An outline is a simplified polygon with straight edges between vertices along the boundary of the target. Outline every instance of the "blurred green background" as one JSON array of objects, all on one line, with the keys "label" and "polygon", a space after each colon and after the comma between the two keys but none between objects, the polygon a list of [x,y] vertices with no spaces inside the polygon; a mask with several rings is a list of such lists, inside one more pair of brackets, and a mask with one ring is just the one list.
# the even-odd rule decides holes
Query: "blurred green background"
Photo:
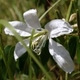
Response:
[{"label": "blurred green background", "polygon": [[[65,36],[58,37],[57,40],[68,49],[73,60],[75,65],[75,69],[72,74],[69,74],[66,79],[65,76],[65,72],[62,71],[54,62],[50,57],[49,60],[44,60],[44,57],[48,58],[47,56],[51,56],[48,54],[43,54],[40,56],[42,59],[43,63],[47,63],[47,67],[45,64],[44,67],[45,69],[49,70],[49,74],[51,75],[52,79],[53,80],[80,80],[80,50],[80,41],[79,43],[80,37],[80,24],[79,24],[80,20],[80,0],[60,0],[60,2],[48,12],[45,16],[40,22],[43,28],[47,22],[48,22],[53,19],[58,19],[56,18],[62,19],[62,18],[66,19],[71,1],[73,1],[72,4],[68,19],[67,21],[72,25],[77,24],[79,25],[77,26],[76,29],[74,25],[74,32],[70,35],[64,37],[68,37],[66,38],[63,37]],[[43,13],[46,12],[49,7],[54,4],[57,0],[0,0],[0,19],[3,19],[9,21],[16,21],[14,20],[24,21],[23,17],[23,13],[30,9],[37,9],[38,17],[40,18]],[[14,50],[14,46],[11,45],[14,45],[16,43],[16,39],[12,36],[7,36],[2,30],[2,37],[4,50],[6,54],[5,55],[7,61],[7,65],[9,65],[11,69],[12,73],[14,76],[14,80],[29,80],[28,75],[25,74],[28,74],[28,68],[23,68],[23,66],[30,67],[27,65],[25,65],[27,55],[26,54],[21,57],[17,62],[15,62],[12,53],[13,55]],[[45,78],[45,76],[39,68],[35,62],[34,62],[33,66],[35,71],[34,72],[37,77],[36,79],[34,75],[32,80],[49,80]],[[4,64],[1,53],[0,55],[0,80],[6,80],[6,75],[8,79],[8,77],[5,65]],[[1,43],[0,41],[0,45],[1,47]],[[72,16],[71,18],[71,14]],[[79,32],[79,36],[78,34]],[[47,49],[46,47],[45,49]],[[27,63],[29,64],[29,62]],[[16,71],[16,75],[15,73]]]}]

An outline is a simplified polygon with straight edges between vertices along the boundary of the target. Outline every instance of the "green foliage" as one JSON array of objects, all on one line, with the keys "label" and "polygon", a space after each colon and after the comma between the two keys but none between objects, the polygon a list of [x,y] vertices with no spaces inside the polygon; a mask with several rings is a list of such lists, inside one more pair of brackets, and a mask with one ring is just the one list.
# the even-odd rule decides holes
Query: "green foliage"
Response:
[{"label": "green foliage", "polygon": [[47,39],[46,44],[41,53],[40,58],[43,65],[46,65],[47,61],[48,62],[50,55],[48,47],[49,41]]},{"label": "green foliage", "polygon": [[7,45],[4,50],[5,52],[6,61],[10,68],[11,72],[13,72],[13,76],[15,72],[15,66],[14,53],[14,48],[16,47],[9,45]]},{"label": "green foliage", "polygon": [[[27,47],[23,41],[23,39],[15,32],[14,28],[10,27],[12,26],[7,23],[9,22],[3,21],[6,20],[18,20],[23,21],[23,18],[22,13],[29,9],[34,8],[35,8],[39,11],[38,14],[39,16],[42,15],[43,12],[45,14],[38,20],[41,20],[41,23],[43,23],[43,25],[49,20],[51,20],[57,18],[66,18],[67,22],[68,21],[71,15],[71,14],[76,13],[77,9],[79,13],[77,15],[75,21],[72,21],[74,22],[70,24],[73,25],[76,23],[79,25],[75,28],[74,27],[74,32],[70,34],[71,35],[67,38],[63,38],[68,36],[69,35],[65,36],[60,36],[59,41],[62,45],[64,45],[66,41],[68,45],[68,49],[72,58],[73,59],[74,59],[75,66],[75,70],[74,71],[71,75],[67,76],[69,80],[78,80],[80,79],[79,74],[80,76],[80,69],[77,67],[80,67],[80,27],[80,0],[65,0],[61,0],[56,7],[52,8],[52,6],[51,5],[57,0],[11,0],[0,0],[0,19],[4,19],[4,20],[0,20],[0,76],[0,80],[5,80],[10,79],[8,80],[13,80],[13,76],[15,80],[30,80],[30,75],[32,79],[33,80],[39,79],[42,80],[62,80],[60,79],[65,80],[64,77],[65,76],[61,69],[54,64],[55,63],[48,60],[51,59],[50,56],[48,49],[48,41],[46,41],[46,43],[45,47],[43,47],[42,51],[40,56],[39,56],[32,52],[30,48],[27,48]],[[16,62],[14,59],[14,50],[15,46],[5,44],[4,46],[4,41],[7,41],[7,37],[5,40],[1,36],[4,37],[4,35],[2,35],[2,31],[4,27],[2,26],[6,26],[14,33],[17,40],[22,42],[23,46],[27,49],[27,53],[26,51],[24,55],[22,55]],[[49,8],[50,6],[51,8],[51,9],[45,13],[46,11],[45,10]],[[43,18],[46,14],[47,17]],[[31,68],[31,72],[29,72],[30,70]],[[58,15],[57,13],[58,10]],[[69,2],[71,1],[71,3]],[[1,40],[2,38],[2,42]]]},{"label": "green foliage", "polygon": [[74,59],[76,53],[77,41],[77,37],[75,36],[71,36],[73,37],[70,37],[68,44],[68,49],[70,53],[72,59]]},{"label": "green foliage", "polygon": [[17,80],[30,80],[28,76],[24,74],[20,75],[18,75],[16,79]]}]

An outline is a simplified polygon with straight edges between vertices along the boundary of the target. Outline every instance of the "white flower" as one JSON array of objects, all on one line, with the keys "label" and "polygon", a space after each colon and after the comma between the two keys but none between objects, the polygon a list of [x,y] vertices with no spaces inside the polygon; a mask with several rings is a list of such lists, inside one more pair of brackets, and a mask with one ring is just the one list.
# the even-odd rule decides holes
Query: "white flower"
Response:
[{"label": "white flower", "polygon": [[[71,72],[72,72],[74,68],[74,64],[72,60],[68,51],[60,44],[52,40],[52,38],[55,38],[62,35],[71,33],[73,30],[68,22],[65,21],[60,19],[55,19],[57,20],[53,20],[48,23],[45,25],[45,30],[49,31],[48,32],[48,33],[44,35],[46,36],[47,34],[49,41],[49,51],[51,55],[55,61],[60,67],[61,68],[65,71],[70,73]],[[44,29],[42,29],[38,19],[37,13],[36,9],[32,9],[28,11],[23,14],[23,15],[25,22],[26,23],[18,21],[13,21],[9,22],[16,30],[20,35],[21,36],[25,36],[23,37],[27,36],[30,36],[33,28],[34,29],[35,29],[36,34],[38,32],[40,32],[44,30]],[[24,48],[21,44],[20,42],[18,43],[17,44],[15,48],[14,57],[16,59],[17,59],[26,52],[26,48],[25,50]],[[4,30],[6,34],[13,35],[14,35],[9,29],[5,28]],[[24,41],[27,46],[29,45],[29,39],[27,39],[25,40]],[[43,37],[42,39],[43,44],[45,42],[45,37]],[[41,44],[42,44],[42,43],[38,42],[40,43],[37,45]],[[39,45],[42,46],[44,45]],[[36,41],[35,39],[34,41]]]}]

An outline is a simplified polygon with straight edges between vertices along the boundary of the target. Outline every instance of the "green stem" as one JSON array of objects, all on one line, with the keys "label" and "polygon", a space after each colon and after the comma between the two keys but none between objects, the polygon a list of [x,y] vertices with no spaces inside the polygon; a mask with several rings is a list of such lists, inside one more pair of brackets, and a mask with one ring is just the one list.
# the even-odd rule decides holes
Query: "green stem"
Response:
[{"label": "green stem", "polygon": [[[33,38],[35,38],[41,35],[44,35],[48,33],[48,31],[44,29],[44,30],[41,31],[36,33],[36,34],[33,35]],[[23,38],[23,39],[27,38],[25,39],[30,39],[32,37],[30,36]]]},{"label": "green stem", "polygon": [[[32,59],[30,55],[29,56],[29,63],[30,61],[29,66],[29,79],[32,80]],[[29,47],[31,50],[32,39],[33,41],[33,36],[35,32],[35,30],[33,28],[31,35],[29,45],[30,43]]]},{"label": "green stem", "polygon": [[29,45],[30,43],[29,48],[31,48],[32,41],[35,36],[34,37],[35,30],[33,28],[30,38],[30,42]]},{"label": "green stem", "polygon": [[1,46],[0,51],[2,54],[3,60],[7,70],[8,75],[10,80],[14,80],[14,78],[12,74],[8,64],[7,65],[6,59],[4,54],[5,54],[4,48],[3,47],[2,36],[0,34],[0,40],[1,38],[0,42],[1,40]]},{"label": "green stem", "polygon": [[41,35],[44,35],[48,33],[48,31],[46,30],[44,30],[38,33],[34,34],[33,38],[35,38]]},{"label": "green stem", "polygon": [[39,18],[39,21],[41,21],[46,14],[55,6],[61,1],[59,0],[53,4],[43,15]]},{"label": "green stem", "polygon": [[65,80],[68,80],[68,74],[69,73],[65,72]]},{"label": "green stem", "polygon": [[66,18],[66,21],[70,20],[69,19],[72,7],[73,0],[71,0],[68,10]]}]

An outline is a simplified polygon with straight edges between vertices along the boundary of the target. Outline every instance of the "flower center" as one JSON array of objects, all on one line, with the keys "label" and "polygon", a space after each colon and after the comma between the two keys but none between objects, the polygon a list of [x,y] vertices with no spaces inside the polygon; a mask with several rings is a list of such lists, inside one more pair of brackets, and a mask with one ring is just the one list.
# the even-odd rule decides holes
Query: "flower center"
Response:
[{"label": "flower center", "polygon": [[43,47],[45,46],[47,38],[47,35],[42,35],[33,40],[31,47],[34,52],[38,55],[40,55]]},{"label": "flower center", "polygon": [[[41,31],[35,34],[34,35],[33,37],[35,38],[40,36],[43,35],[47,35],[48,33],[49,32],[45,29],[40,29]],[[38,29],[38,31],[39,31],[39,30]]]}]

